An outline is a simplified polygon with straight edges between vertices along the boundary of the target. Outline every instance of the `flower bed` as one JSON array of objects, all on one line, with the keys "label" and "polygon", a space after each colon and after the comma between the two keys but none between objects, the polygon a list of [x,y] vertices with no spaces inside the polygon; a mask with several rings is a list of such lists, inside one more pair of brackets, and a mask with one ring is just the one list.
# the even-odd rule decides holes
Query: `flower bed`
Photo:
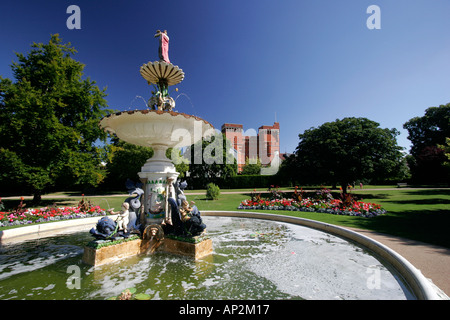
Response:
[{"label": "flower bed", "polygon": [[238,208],[239,209],[262,210],[281,210],[292,211],[317,212],[341,215],[346,215],[368,217],[374,217],[387,212],[379,204],[362,202],[363,201],[352,201],[350,205],[344,206],[342,200],[338,199],[323,199],[305,198],[297,200],[290,198],[286,199],[286,198],[270,200],[263,199],[257,198],[259,199],[250,199],[242,201]]},{"label": "flower bed", "polygon": [[0,227],[14,226],[19,225],[27,225],[35,223],[73,219],[108,215],[106,211],[98,206],[92,206],[85,211],[84,211],[79,207],[47,207],[35,209],[18,210],[14,212],[0,212]]}]

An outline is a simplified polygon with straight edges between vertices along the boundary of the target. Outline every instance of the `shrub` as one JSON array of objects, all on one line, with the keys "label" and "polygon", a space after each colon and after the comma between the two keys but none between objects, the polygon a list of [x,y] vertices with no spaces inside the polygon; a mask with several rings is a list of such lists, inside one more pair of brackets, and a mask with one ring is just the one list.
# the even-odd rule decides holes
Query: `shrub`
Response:
[{"label": "shrub", "polygon": [[220,188],[216,185],[213,183],[209,183],[206,188],[206,198],[210,200],[217,200],[220,194]]},{"label": "shrub", "polygon": [[283,199],[282,192],[278,186],[271,185],[268,189],[268,190],[270,193],[270,199],[272,200]]},{"label": "shrub", "polygon": [[315,199],[319,200],[323,200],[328,201],[333,200],[333,197],[330,191],[330,189],[322,188],[317,190],[316,189],[315,195]]}]

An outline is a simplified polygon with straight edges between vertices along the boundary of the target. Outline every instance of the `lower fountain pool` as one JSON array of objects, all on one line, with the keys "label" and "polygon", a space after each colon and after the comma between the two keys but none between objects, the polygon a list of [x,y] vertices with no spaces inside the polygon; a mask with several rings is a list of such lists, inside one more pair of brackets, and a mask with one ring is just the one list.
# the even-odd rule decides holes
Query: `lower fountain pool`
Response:
[{"label": "lower fountain pool", "polygon": [[81,261],[84,245],[92,239],[88,232],[80,232],[3,245],[0,249],[0,299],[106,299],[118,295],[127,288],[136,288],[136,292],[148,294],[152,299],[304,299],[380,299],[384,300],[401,299],[416,299],[395,271],[364,249],[338,237],[306,227],[287,223],[257,219],[206,216],[202,218],[207,226],[208,234],[213,240],[213,254],[200,260],[159,252],[152,255],[138,255],[105,265],[94,267],[85,264]]}]

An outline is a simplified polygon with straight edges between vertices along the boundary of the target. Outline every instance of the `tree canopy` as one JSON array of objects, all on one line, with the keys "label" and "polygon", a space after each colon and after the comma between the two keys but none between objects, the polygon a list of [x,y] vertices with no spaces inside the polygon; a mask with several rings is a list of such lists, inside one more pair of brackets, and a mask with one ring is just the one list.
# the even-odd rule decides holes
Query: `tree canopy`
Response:
[{"label": "tree canopy", "polygon": [[403,126],[408,132],[408,139],[412,142],[411,151],[412,158],[409,164],[415,181],[423,183],[448,182],[449,178],[449,173],[443,164],[447,161],[443,146],[446,142],[446,138],[450,137],[450,104],[446,104],[438,107],[431,107],[425,110],[424,116],[420,117],[415,117],[406,122]]},{"label": "tree canopy", "polygon": [[[139,174],[143,165],[153,156],[154,152],[153,148],[140,146],[131,144],[119,139],[115,136],[112,137],[112,144],[107,146],[108,150],[108,158],[106,166],[107,172],[107,176],[102,186],[103,188],[107,189],[120,190],[125,188],[126,182],[129,179],[135,182],[140,181]],[[179,174],[178,179],[185,179],[185,172],[189,170],[188,160],[182,157],[181,150],[170,148],[166,152],[167,158],[172,160],[175,166],[176,170]],[[176,159],[172,159],[172,157],[176,157]]]},{"label": "tree canopy", "polygon": [[107,114],[106,89],[100,90],[94,81],[83,77],[84,65],[71,57],[77,52],[69,43],[63,44],[58,34],[52,36],[47,44],[33,43],[28,55],[17,53],[18,62],[14,62],[11,66],[15,81],[0,77],[0,183],[9,188],[19,185],[22,191],[27,190],[35,195],[35,200],[39,200],[42,193],[51,186],[66,187],[74,185],[84,187],[97,185],[104,179],[105,171],[100,164],[105,155],[103,149],[95,142],[106,141],[107,134],[98,125],[99,120]]},{"label": "tree canopy", "polygon": [[216,184],[225,179],[237,175],[237,161],[231,154],[231,143],[222,133],[218,133],[206,139],[203,139],[188,148],[185,154],[189,161],[189,173],[188,184],[194,188],[205,188],[207,184],[211,182]]},{"label": "tree canopy", "polygon": [[250,160],[247,156],[246,158],[245,163],[241,172],[242,175],[259,175],[261,172],[261,166],[262,168],[261,162],[259,157],[258,157],[255,159]]},{"label": "tree canopy", "polygon": [[348,185],[356,181],[389,178],[397,176],[404,164],[401,148],[397,145],[396,136],[400,133],[395,129],[386,129],[380,128],[378,123],[365,118],[357,118],[351,117],[322,124],[319,128],[312,128],[299,135],[300,141],[294,154],[289,160],[289,170],[299,182],[306,184],[340,184],[345,192]]}]

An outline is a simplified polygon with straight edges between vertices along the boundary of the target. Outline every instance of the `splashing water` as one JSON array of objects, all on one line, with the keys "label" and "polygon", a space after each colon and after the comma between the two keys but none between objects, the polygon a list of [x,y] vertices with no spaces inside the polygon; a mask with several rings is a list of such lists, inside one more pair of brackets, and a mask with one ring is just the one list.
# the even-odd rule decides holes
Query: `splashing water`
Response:
[{"label": "splashing water", "polygon": [[100,200],[99,205],[99,207],[103,200],[104,201],[106,202],[108,206],[108,210],[112,209],[111,208],[107,199],[105,198],[104,198]]},{"label": "splashing water", "polygon": [[[146,100],[141,96],[140,95],[136,95],[130,102],[129,106],[127,110],[131,110],[133,109],[133,105],[139,98],[144,104],[146,109],[147,107],[148,109],[148,104]],[[183,96],[187,98],[188,99],[192,109],[195,111],[195,107],[191,99],[188,95],[184,93],[179,93],[174,100],[176,102],[180,96]],[[134,106],[135,109],[137,109],[137,106]]]},{"label": "splashing water", "polygon": [[131,110],[134,102],[138,99],[141,99],[143,102],[145,106],[146,109],[148,107],[147,102],[142,96],[138,95],[136,95],[131,101],[129,106],[128,109],[129,110]]},{"label": "splashing water", "polygon": [[180,93],[175,99],[175,103],[180,96],[185,96],[189,101],[191,105],[192,109],[194,109],[195,112],[195,108],[193,103],[192,102],[192,101],[188,95],[184,93]]}]

